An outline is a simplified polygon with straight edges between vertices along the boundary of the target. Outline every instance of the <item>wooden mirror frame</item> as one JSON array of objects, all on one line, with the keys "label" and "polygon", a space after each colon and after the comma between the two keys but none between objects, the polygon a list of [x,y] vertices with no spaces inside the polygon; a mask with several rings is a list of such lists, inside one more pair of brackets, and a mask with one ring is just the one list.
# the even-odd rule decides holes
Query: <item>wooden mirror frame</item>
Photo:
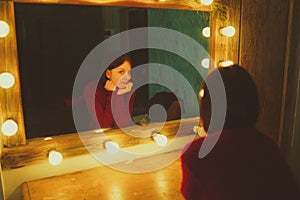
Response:
[{"label": "wooden mirror frame", "polygon": [[[14,3],[32,3],[55,4],[75,4],[107,6],[126,6],[152,8],[163,8],[189,10],[206,11],[211,12],[210,19],[211,34],[209,52],[214,63],[211,64],[210,69],[216,67],[220,61],[230,60],[237,64],[239,60],[238,54],[239,50],[240,0],[222,0],[216,1],[210,6],[205,6],[200,3],[200,0],[166,0],[164,1],[154,0],[59,0],[0,0],[0,20],[4,20],[9,24],[10,30],[9,34],[5,37],[0,39],[0,73],[5,72],[10,72],[15,78],[15,83],[13,87],[8,89],[0,88],[0,126],[8,119],[13,119],[18,125],[18,132],[12,136],[7,136],[2,133],[1,156],[2,168],[15,168],[40,162],[47,160],[48,152],[54,148],[63,153],[64,157],[68,157],[80,155],[88,153],[86,147],[82,143],[77,133],[54,136],[49,140],[43,140],[46,138],[37,138],[26,140],[21,95],[20,78],[19,73],[15,22],[14,7]],[[136,139],[125,134],[120,130],[117,129],[108,131],[106,135],[119,143],[121,147],[125,147],[150,142],[152,139]],[[163,130],[168,137],[174,137],[174,133],[180,123],[184,123],[185,133],[192,133],[192,124],[199,122],[197,117],[181,121],[170,121],[165,124]],[[219,34],[219,28],[229,25],[235,26],[236,33],[233,37],[229,38]],[[91,134],[87,137],[93,138],[94,134]]]}]

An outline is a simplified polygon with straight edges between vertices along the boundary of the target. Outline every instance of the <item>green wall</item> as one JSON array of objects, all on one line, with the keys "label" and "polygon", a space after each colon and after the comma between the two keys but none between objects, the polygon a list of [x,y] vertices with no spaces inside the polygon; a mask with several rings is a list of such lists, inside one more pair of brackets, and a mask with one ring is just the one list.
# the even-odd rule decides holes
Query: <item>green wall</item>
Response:
[{"label": "green wall", "polygon": [[[202,29],[207,26],[209,26],[209,21],[207,16],[202,12],[192,11],[188,11],[165,9],[148,9],[148,27],[161,27],[175,30],[180,32],[189,36],[198,42],[204,49],[208,51],[208,39],[202,35]],[[165,51],[156,49],[149,49],[149,63],[158,63],[166,65],[171,67],[176,70],[186,78],[189,82],[193,89],[196,94],[198,94],[199,88],[203,80],[203,78],[194,67],[183,58],[170,52]],[[184,89],[186,86],[177,80],[169,77],[167,78],[165,77],[165,73],[159,73],[158,71],[149,69],[149,80],[161,80],[162,82],[166,81],[175,86],[179,88],[174,92],[181,98],[187,95],[190,96],[190,94],[186,94]],[[162,91],[167,91],[167,88],[156,84],[149,85],[149,99],[156,93]],[[196,116],[197,114],[196,108],[189,108],[185,105],[185,112],[184,116],[187,117]],[[186,48],[187,52],[191,51],[189,48],[183,47],[181,48]],[[188,100],[183,104],[189,104]],[[204,74],[207,74],[207,70],[205,69]],[[201,60],[198,61],[201,63]]]}]

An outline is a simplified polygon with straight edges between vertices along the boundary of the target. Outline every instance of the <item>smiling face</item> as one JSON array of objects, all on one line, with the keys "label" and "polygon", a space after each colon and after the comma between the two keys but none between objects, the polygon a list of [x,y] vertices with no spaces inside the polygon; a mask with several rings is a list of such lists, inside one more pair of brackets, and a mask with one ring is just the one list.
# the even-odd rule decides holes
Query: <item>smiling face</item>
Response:
[{"label": "smiling face", "polygon": [[130,72],[131,68],[131,65],[129,61],[125,60],[121,65],[115,68],[110,70],[106,70],[106,77],[114,83],[119,89],[124,88],[127,86],[131,78]]}]

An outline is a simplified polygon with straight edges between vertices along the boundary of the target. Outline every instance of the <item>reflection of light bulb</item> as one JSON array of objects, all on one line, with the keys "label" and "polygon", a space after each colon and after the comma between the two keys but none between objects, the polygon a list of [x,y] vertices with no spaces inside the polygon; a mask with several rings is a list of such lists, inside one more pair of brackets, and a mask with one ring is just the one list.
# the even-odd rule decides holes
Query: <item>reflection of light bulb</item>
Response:
[{"label": "reflection of light bulb", "polygon": [[8,119],[10,120],[6,120],[2,125],[1,130],[3,134],[7,136],[11,136],[15,134],[16,134],[16,133],[18,130],[18,125],[14,120]]},{"label": "reflection of light bulb", "polygon": [[235,32],[235,28],[232,26],[227,26],[225,27],[220,29],[220,33],[225,36],[230,37],[234,36]]},{"label": "reflection of light bulb", "polygon": [[10,73],[6,72],[2,73],[0,75],[0,87],[7,89],[13,86],[15,82],[14,76]]},{"label": "reflection of light bulb", "polygon": [[219,63],[219,66],[222,67],[228,67],[234,64],[233,61],[227,60],[229,61],[224,61]]},{"label": "reflection of light bulb", "polygon": [[4,38],[5,37],[9,34],[10,30],[9,25],[4,21],[0,20],[0,38]]},{"label": "reflection of light bulb", "polygon": [[210,64],[209,58],[206,58],[201,61],[201,65],[205,68],[209,68],[209,64]]},{"label": "reflection of light bulb", "polygon": [[56,166],[60,164],[62,162],[63,158],[63,157],[61,153],[54,150],[51,150],[49,153],[48,160],[51,165]]},{"label": "reflection of light bulb", "polygon": [[158,134],[160,133],[154,133],[156,134],[152,135],[153,138],[156,143],[160,146],[165,146],[167,144],[168,140],[166,136],[164,135]]},{"label": "reflection of light bulb", "polygon": [[210,27],[205,27],[202,31],[203,36],[208,37],[210,37]]},{"label": "reflection of light bulb", "polygon": [[213,0],[201,0],[201,3],[204,5],[209,5],[213,3]]},{"label": "reflection of light bulb", "polygon": [[110,141],[111,140],[108,140],[104,142],[105,149],[110,153],[112,154],[116,154],[119,150],[119,146],[118,143]]}]

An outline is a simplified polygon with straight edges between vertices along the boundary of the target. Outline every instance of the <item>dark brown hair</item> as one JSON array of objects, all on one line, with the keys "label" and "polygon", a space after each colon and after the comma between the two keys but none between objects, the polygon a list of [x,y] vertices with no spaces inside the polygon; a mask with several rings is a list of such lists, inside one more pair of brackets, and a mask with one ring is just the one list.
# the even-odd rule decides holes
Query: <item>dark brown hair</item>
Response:
[{"label": "dark brown hair", "polygon": [[259,103],[256,86],[251,76],[245,69],[238,65],[234,65],[224,68],[218,68],[211,72],[207,77],[201,87],[204,91],[204,96],[200,98],[200,122],[204,127],[207,132],[209,127],[210,132],[217,131],[218,126],[214,127],[214,125],[209,123],[214,119],[211,119],[212,106],[211,103],[212,102],[209,90],[216,88],[217,86],[214,85],[218,73],[220,74],[223,80],[225,90],[227,105],[225,120],[223,128],[249,128],[254,127],[258,116],[259,110]]},{"label": "dark brown hair", "polygon": [[115,68],[116,68],[122,64],[126,61],[130,62],[130,57],[129,53],[125,53],[127,54],[124,54],[119,57],[112,62],[107,68],[102,75],[100,80],[101,80],[102,85],[105,85],[106,81],[108,80],[106,76],[106,70],[111,70]]}]

